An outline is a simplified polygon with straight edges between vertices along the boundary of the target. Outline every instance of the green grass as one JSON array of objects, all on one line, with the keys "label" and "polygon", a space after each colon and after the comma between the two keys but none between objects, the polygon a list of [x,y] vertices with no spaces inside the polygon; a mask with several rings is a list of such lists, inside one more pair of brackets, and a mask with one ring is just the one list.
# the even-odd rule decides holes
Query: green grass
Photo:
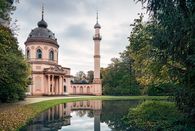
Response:
[{"label": "green grass", "polygon": [[25,105],[17,105],[19,106],[10,107],[6,110],[0,113],[0,130],[6,130],[4,131],[11,130],[17,130],[23,126],[37,115],[45,110],[49,109],[49,108],[62,103],[72,102],[76,101],[87,100],[154,100],[152,99],[159,100],[163,100],[169,98],[166,96],[96,96],[92,97],[84,96],[85,97],[75,98],[71,98],[59,99],[44,101],[36,103]]}]

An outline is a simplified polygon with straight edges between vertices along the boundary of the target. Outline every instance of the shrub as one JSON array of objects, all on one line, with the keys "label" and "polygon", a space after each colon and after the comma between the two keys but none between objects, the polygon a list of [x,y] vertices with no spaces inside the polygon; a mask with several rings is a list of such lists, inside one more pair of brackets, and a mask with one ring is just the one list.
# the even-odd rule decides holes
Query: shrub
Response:
[{"label": "shrub", "polygon": [[177,105],[179,109],[188,114],[185,114],[194,121],[192,122],[195,123],[195,89],[191,88],[192,89],[186,88],[182,87],[184,88],[179,88],[176,92],[175,98],[176,102]]},{"label": "shrub", "polygon": [[146,101],[144,102],[136,107],[137,108],[130,108],[129,111],[128,115],[126,119],[126,120],[130,127],[133,127],[138,129],[155,130],[194,130],[194,128],[188,126],[183,123],[184,118],[184,114],[180,113],[177,109],[175,103],[171,102],[159,101]]}]

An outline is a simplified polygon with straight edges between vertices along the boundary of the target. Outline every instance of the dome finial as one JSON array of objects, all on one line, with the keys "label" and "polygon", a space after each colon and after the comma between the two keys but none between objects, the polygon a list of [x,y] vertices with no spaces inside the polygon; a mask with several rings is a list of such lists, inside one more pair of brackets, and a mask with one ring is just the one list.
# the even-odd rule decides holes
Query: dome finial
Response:
[{"label": "dome finial", "polygon": [[44,4],[42,2],[42,17],[41,21],[39,21],[37,25],[38,25],[38,27],[48,28],[46,27],[48,26],[44,19]]},{"label": "dome finial", "polygon": [[42,21],[44,18],[44,4],[42,2]]}]

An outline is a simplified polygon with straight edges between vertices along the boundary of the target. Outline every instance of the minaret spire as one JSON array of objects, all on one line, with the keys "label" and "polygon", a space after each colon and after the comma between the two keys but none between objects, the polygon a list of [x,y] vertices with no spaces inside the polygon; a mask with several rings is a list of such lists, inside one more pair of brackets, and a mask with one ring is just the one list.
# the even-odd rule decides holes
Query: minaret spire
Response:
[{"label": "minaret spire", "polygon": [[96,15],[97,13],[96,19],[98,24],[98,9],[97,12]]},{"label": "minaret spire", "polygon": [[101,27],[99,23],[98,24],[99,16],[98,11],[97,9],[96,16],[96,23],[94,27],[95,29],[98,28],[100,29]]}]

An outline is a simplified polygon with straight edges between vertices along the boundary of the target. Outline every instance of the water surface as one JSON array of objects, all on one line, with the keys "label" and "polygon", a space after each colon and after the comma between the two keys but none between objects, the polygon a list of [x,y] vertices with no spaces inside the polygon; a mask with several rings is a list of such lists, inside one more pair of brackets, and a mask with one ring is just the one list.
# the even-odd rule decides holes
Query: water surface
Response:
[{"label": "water surface", "polygon": [[116,101],[106,100],[103,101],[99,100],[94,100],[90,101],[83,101],[66,103],[64,104],[60,104],[45,111],[32,120],[32,121],[21,130],[26,131],[123,131],[127,130],[127,128],[122,120],[122,119],[126,114],[127,116],[128,110],[129,108],[134,107],[140,103],[140,101],[134,100],[114,100]]}]

